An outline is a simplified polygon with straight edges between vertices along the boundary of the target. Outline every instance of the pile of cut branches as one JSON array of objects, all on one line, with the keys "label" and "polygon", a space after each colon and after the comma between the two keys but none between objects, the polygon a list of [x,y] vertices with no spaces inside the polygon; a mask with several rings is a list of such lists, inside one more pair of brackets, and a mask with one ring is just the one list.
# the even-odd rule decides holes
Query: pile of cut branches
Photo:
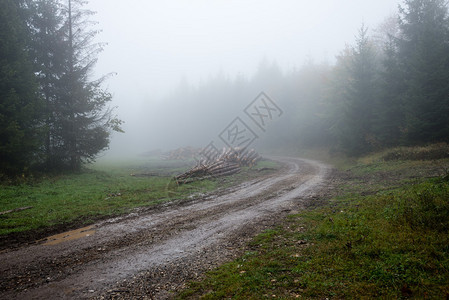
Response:
[{"label": "pile of cut branches", "polygon": [[221,154],[214,157],[202,158],[198,163],[198,164],[186,172],[177,176],[174,178],[177,184],[183,184],[192,182],[197,180],[201,180],[236,174],[241,171],[241,166],[253,166],[261,157],[254,149],[247,151],[243,149],[224,148]]}]

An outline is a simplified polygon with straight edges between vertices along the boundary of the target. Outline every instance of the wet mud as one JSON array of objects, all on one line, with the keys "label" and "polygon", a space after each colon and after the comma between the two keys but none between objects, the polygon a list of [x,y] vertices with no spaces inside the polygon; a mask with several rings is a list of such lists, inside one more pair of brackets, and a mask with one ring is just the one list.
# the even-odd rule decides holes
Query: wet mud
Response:
[{"label": "wet mud", "polygon": [[148,211],[138,212],[116,218],[104,220],[90,226],[44,238],[35,243],[17,248],[4,250],[0,255],[0,271],[2,275],[0,286],[0,299],[130,299],[134,298],[149,299],[168,299],[185,286],[186,281],[198,278],[206,271],[240,254],[246,242],[259,232],[274,225],[287,214],[302,209],[307,199],[311,199],[324,188],[331,168],[318,162],[295,158],[273,157],[285,165],[276,173],[240,184],[228,189],[205,195],[201,199],[164,206]]}]

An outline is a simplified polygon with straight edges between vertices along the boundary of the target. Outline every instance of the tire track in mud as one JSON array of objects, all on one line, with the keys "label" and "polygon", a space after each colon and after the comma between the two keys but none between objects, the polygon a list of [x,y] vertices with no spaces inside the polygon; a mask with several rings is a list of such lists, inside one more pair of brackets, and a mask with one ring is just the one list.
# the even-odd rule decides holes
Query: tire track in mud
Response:
[{"label": "tire track in mud", "polygon": [[[230,238],[238,239],[240,235],[245,235],[245,231],[250,231],[252,225],[271,217],[288,208],[293,201],[316,191],[325,180],[329,170],[327,166],[317,162],[294,158],[274,158],[286,165],[279,172],[266,177],[241,184],[221,194],[211,194],[200,200],[176,206],[170,206],[141,214],[134,214],[100,222],[89,228],[96,232],[92,235],[58,244],[52,245],[36,244],[0,254],[0,271],[3,277],[0,287],[0,298],[16,297],[21,299],[68,298],[78,299],[106,295],[120,282],[132,278],[150,270],[168,266],[176,262],[190,260],[201,260],[201,255],[212,249],[219,253],[221,245],[226,245]],[[164,293],[152,293],[152,297],[165,298]]]}]

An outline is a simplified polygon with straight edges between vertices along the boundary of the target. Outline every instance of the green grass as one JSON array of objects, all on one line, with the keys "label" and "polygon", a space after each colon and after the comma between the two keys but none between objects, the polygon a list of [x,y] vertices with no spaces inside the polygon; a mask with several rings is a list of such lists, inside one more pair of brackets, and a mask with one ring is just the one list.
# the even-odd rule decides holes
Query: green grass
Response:
[{"label": "green grass", "polygon": [[[381,162],[360,163],[347,171],[350,175],[339,189],[339,196],[330,199],[327,204],[289,217],[283,225],[258,235],[249,246],[245,255],[207,274],[203,281],[191,283],[189,288],[177,296],[181,299],[199,298],[208,299],[230,298],[237,299],[256,299],[279,298],[287,299],[306,298],[349,298],[353,299],[366,298],[398,299],[411,297],[445,299],[449,294],[449,183],[448,176],[432,178],[414,178],[411,184],[410,178],[420,169],[430,168],[430,162],[421,162],[421,168],[408,160],[393,164]],[[438,165],[445,165],[448,161],[440,161]],[[409,182],[398,187],[397,182]]]},{"label": "green grass", "polygon": [[[32,209],[7,214],[0,216],[0,235],[11,233],[40,229],[54,225],[65,224],[81,220],[85,223],[89,223],[102,216],[109,216],[121,214],[129,211],[134,208],[155,205],[162,202],[173,200],[167,196],[167,186],[171,178],[170,174],[179,172],[185,168],[179,168],[174,164],[163,165],[159,166],[149,163],[138,162],[133,164],[128,163],[106,164],[95,165],[93,170],[88,170],[79,174],[70,174],[50,177],[41,179],[37,182],[17,185],[1,185],[0,190],[0,212],[21,207],[32,206]],[[189,195],[192,190],[200,190],[209,191],[216,188],[216,182],[207,180],[180,187],[178,197]],[[142,177],[129,175],[133,173],[141,173],[145,171],[158,172],[167,172],[161,176]]]},{"label": "green grass", "polygon": [[[65,224],[69,225],[76,223],[87,224],[106,216],[114,216],[130,212],[133,208],[151,206],[196,194],[211,191],[218,188],[243,181],[250,176],[249,170],[245,170],[239,174],[225,178],[228,185],[219,180],[205,180],[179,186],[174,193],[170,191],[173,183],[172,177],[187,170],[193,163],[176,161],[163,161],[152,159],[142,159],[130,161],[101,161],[82,173],[52,176],[16,185],[0,184],[0,212],[18,208],[32,206],[31,209],[0,215],[0,235],[38,230],[44,230],[51,226]],[[254,167],[255,172],[266,165],[278,167],[275,163],[262,161]]]},{"label": "green grass", "polygon": [[271,160],[262,160],[258,162],[254,167],[256,170],[267,169],[278,169],[279,167],[279,163],[276,162]]}]

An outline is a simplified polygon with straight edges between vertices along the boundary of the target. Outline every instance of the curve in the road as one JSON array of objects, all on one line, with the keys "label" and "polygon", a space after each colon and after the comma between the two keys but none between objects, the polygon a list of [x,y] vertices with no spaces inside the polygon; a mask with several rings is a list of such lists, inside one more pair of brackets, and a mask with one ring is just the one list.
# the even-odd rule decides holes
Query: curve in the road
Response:
[{"label": "curve in the road", "polygon": [[[94,234],[78,239],[52,245],[37,244],[0,254],[0,271],[3,275],[3,284],[1,297],[17,297],[22,299],[67,298],[88,298],[99,294],[119,281],[130,277],[144,270],[151,269],[177,259],[198,253],[203,249],[224,241],[229,234],[237,232],[241,226],[268,216],[282,209],[292,201],[314,192],[324,181],[329,170],[328,166],[318,162],[295,158],[276,157],[275,159],[287,165],[282,172],[261,180],[244,183],[228,193],[184,206],[172,207],[159,211],[150,212],[143,215],[131,216],[100,222],[90,228]],[[18,290],[9,288],[17,284],[28,289],[17,294]],[[29,278],[25,283],[18,278]]]}]

